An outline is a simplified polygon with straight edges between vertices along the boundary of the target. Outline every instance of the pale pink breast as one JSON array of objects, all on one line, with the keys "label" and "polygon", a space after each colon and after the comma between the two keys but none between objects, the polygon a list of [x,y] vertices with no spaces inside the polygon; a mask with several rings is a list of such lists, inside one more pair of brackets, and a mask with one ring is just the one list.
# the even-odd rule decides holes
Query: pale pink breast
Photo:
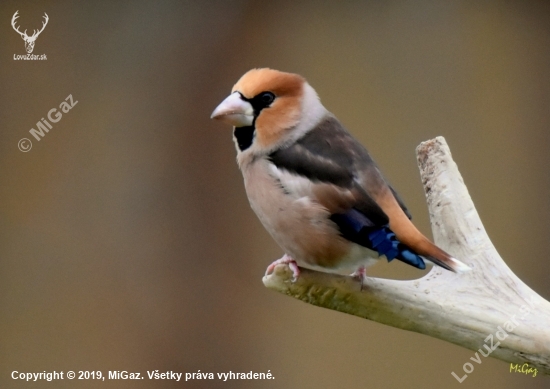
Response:
[{"label": "pale pink breast", "polygon": [[258,160],[243,167],[245,186],[252,207],[266,229],[283,249],[300,264],[325,268],[329,269],[352,265],[360,262],[368,256],[368,251],[342,238],[335,224],[328,219],[329,213],[324,207],[307,197],[297,197],[285,192],[274,177],[269,174],[267,161]]}]

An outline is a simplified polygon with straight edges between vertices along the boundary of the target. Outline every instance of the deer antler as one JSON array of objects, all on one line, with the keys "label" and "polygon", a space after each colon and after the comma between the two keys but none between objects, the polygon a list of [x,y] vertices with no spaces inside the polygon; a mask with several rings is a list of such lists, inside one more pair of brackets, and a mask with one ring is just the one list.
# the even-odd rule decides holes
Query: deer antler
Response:
[{"label": "deer antler", "polygon": [[45,13],[45,17],[44,15],[45,21],[44,21],[41,29],[37,31],[38,30],[32,30],[34,31],[33,35],[29,37],[26,33],[27,29],[23,32],[19,31],[19,30],[15,23],[16,23],[16,19],[19,18],[18,11],[16,11],[12,18],[11,24],[14,30],[20,34],[26,41],[31,41],[35,40],[42,31],[43,31],[49,20],[49,16]]},{"label": "deer antler", "polygon": [[11,24],[14,30],[20,34],[23,38],[26,37],[28,37],[25,29],[25,32],[23,33],[19,31],[18,27],[16,27],[15,23],[17,18],[19,17],[18,12],[17,10],[16,12],[12,18]]},{"label": "deer antler", "polygon": [[47,14],[45,12],[45,16],[42,16],[45,18],[45,22],[43,22],[43,26],[37,33],[35,29],[33,35],[31,38],[35,38],[43,31],[49,20],[49,18]]}]

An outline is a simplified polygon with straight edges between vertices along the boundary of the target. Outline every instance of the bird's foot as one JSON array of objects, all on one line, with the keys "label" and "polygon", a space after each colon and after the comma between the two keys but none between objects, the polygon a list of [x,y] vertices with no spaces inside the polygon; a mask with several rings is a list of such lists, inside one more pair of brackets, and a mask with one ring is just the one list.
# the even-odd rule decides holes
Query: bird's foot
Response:
[{"label": "bird's foot", "polygon": [[297,264],[295,260],[286,254],[284,256],[277,260],[273,262],[267,267],[265,276],[266,275],[268,275],[272,273],[277,265],[282,264],[286,264],[292,270],[293,274],[293,280],[291,281],[295,282],[299,276],[300,272],[300,271]]},{"label": "bird's foot", "polygon": [[366,271],[366,267],[364,266],[360,266],[357,270],[350,275],[352,277],[356,279],[360,282],[360,289],[362,292],[364,284],[365,283],[367,278]]}]

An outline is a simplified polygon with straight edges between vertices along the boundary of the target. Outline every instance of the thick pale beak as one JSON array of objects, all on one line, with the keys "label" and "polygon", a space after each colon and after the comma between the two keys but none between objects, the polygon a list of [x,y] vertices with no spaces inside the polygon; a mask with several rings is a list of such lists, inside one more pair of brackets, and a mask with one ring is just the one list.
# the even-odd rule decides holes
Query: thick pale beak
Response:
[{"label": "thick pale beak", "polygon": [[221,120],[221,121],[237,127],[252,126],[254,119],[254,111],[252,105],[248,102],[243,100],[238,92],[234,92],[218,105],[211,115],[211,119]]}]

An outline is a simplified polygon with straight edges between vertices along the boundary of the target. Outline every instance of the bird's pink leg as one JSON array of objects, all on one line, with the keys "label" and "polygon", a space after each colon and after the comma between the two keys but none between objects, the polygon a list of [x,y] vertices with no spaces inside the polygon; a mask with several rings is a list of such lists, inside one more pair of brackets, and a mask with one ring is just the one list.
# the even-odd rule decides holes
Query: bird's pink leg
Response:
[{"label": "bird's pink leg", "polygon": [[350,275],[352,277],[360,281],[361,287],[360,289],[362,292],[364,283],[365,282],[367,278],[366,273],[366,267],[364,266],[360,266],[357,270]]},{"label": "bird's pink leg", "polygon": [[295,260],[286,254],[284,256],[277,260],[273,262],[267,267],[265,276],[266,275],[268,275],[272,273],[277,265],[280,264],[287,264],[292,271],[293,273],[293,281],[296,281],[300,273],[300,271],[297,264]]}]

